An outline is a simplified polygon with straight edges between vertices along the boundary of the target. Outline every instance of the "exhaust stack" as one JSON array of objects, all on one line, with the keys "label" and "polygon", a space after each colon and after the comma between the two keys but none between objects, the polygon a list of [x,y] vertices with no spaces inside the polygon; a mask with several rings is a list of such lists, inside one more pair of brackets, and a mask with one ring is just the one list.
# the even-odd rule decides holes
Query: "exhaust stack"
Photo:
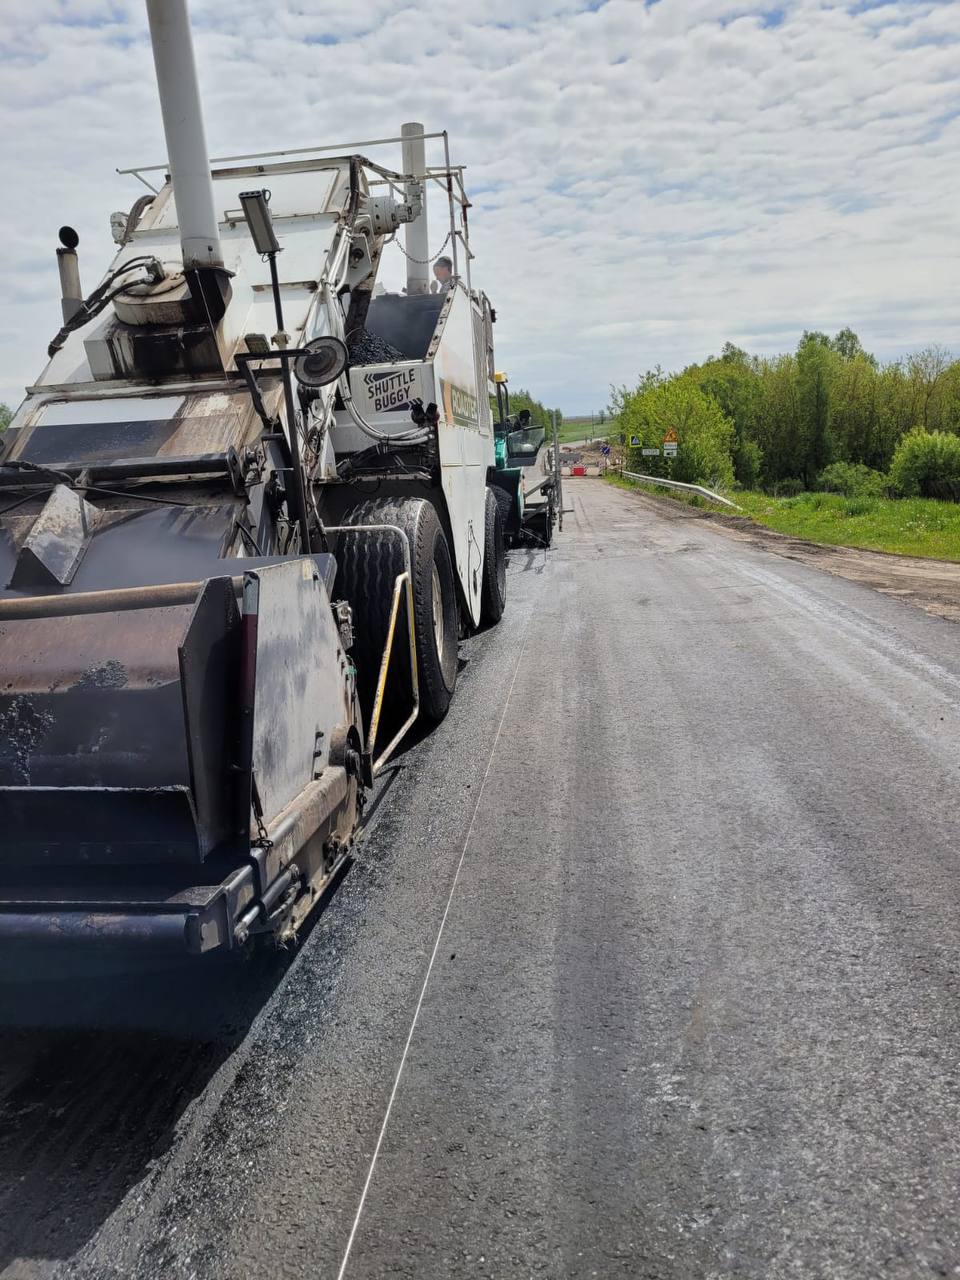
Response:
[{"label": "exhaust stack", "polygon": [[407,224],[405,232],[405,245],[407,257],[407,295],[425,294],[429,292],[430,272],[428,236],[425,148],[424,129],[422,123],[406,123],[401,126],[403,172],[417,181],[406,185],[406,198],[409,203],[415,199],[419,187],[422,191],[422,211],[417,218]]},{"label": "exhaust stack", "polygon": [[82,306],[84,300],[80,281],[78,259],[76,251],[79,239],[75,230],[68,226],[60,227],[59,236],[62,245],[56,249],[61,287],[61,304],[64,323],[68,323]]},{"label": "exhaust stack", "polygon": [[184,272],[224,269],[200,99],[195,60],[186,0],[146,0],[170,171],[177,207]]}]

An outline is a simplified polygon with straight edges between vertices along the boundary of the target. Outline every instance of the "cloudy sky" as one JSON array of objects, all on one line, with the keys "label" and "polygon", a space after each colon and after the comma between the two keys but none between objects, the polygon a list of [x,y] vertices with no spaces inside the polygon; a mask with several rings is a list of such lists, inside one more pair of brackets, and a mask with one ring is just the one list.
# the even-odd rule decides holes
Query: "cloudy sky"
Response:
[{"label": "cloudy sky", "polygon": [[[955,0],[648,0],[300,0],[193,0],[192,10],[209,145],[214,155],[378,136],[413,118],[450,131],[456,159],[468,166],[477,275],[498,308],[498,362],[518,384],[569,413],[600,409],[612,383],[632,382],[648,366],[674,368],[717,351],[727,338],[760,353],[790,349],[804,328],[855,327],[870,350],[888,358],[929,343],[957,346],[957,231],[960,218],[960,4]],[[111,257],[109,213],[129,206],[143,188],[114,168],[164,160],[164,148],[142,0],[0,0],[0,222],[4,267],[0,296],[0,400],[16,403],[43,363],[45,344],[59,326],[56,230],[65,221],[80,230],[83,283],[90,289]]]}]

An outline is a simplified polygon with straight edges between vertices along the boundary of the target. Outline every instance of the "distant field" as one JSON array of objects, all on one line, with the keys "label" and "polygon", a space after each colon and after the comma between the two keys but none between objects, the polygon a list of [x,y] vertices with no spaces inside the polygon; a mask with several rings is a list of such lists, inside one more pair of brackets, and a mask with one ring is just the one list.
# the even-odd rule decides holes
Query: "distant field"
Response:
[{"label": "distant field", "polygon": [[[760,524],[788,535],[824,544],[862,548],[925,558],[960,561],[960,504],[924,499],[851,498],[825,493],[806,493],[790,498],[775,498],[754,491],[738,491],[727,495],[743,508],[743,514]],[[609,477],[625,487],[638,487],[729,516],[730,512],[695,495],[689,495]]]},{"label": "distant field", "polygon": [[558,433],[560,442],[564,443],[593,438],[605,438],[611,429],[610,422],[602,424],[590,418],[564,418]]}]

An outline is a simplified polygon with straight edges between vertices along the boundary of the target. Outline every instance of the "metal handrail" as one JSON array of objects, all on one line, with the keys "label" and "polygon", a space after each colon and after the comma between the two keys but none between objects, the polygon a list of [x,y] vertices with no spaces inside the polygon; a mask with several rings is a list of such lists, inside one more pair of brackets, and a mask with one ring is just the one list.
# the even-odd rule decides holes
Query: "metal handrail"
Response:
[{"label": "metal handrail", "polygon": [[702,486],[622,470],[622,475],[642,482],[669,488],[693,492],[738,511],[743,510],[738,505],[716,493]]},{"label": "metal handrail", "polygon": [[[79,616],[112,612],[126,612],[194,603],[206,582],[198,581],[99,590],[52,596],[27,596],[11,597],[0,600],[0,623],[16,620]],[[243,589],[243,575],[230,577],[233,589],[238,595]]]},{"label": "metal handrail", "polygon": [[[355,524],[357,525],[324,526],[324,534],[389,531],[400,538],[404,561],[404,571],[395,578],[388,631],[380,666],[370,724],[367,732],[366,751],[372,761],[371,770],[374,777],[378,775],[419,715],[420,705],[412,579],[412,560],[408,535],[401,527],[389,524]],[[372,759],[378,731],[390,661],[392,655],[401,597],[405,585],[408,620],[408,637],[413,703],[410,715],[377,759]]]},{"label": "metal handrail", "polygon": [[[351,142],[294,148],[281,149],[270,151],[214,157],[210,157],[209,164],[232,163],[298,155],[303,156],[327,152],[351,152],[367,147],[400,143],[406,140],[401,136],[396,136]],[[169,167],[168,161],[157,164],[143,165],[115,171],[120,175],[131,175],[138,176],[142,172],[168,171]],[[424,141],[445,137],[445,131],[435,131],[423,134]]]},{"label": "metal handrail", "polygon": [[[311,168],[325,168],[321,155],[326,153],[329,162],[343,159],[366,148],[402,143],[407,140],[401,135],[359,141],[216,157],[208,159],[209,166],[248,164],[259,174],[268,174],[294,168],[300,163]],[[424,181],[434,180],[447,187],[448,205],[454,276],[460,275],[458,260],[458,239],[465,255],[465,274],[468,291],[472,290],[471,263],[475,256],[470,247],[466,211],[470,206],[463,180],[464,165],[451,166],[448,130],[423,132],[423,142],[443,139],[444,165],[427,167]],[[135,177],[156,196],[160,191],[142,175],[161,172],[169,175],[169,160],[161,163],[115,170],[119,175]],[[363,155],[363,163],[389,183],[402,181],[406,176],[387,169]],[[455,204],[460,206],[461,227],[456,226]],[[459,190],[459,196],[454,195],[454,184]]]},{"label": "metal handrail", "polygon": [[393,751],[419,716],[419,686],[416,659],[416,647],[412,580],[409,572],[403,572],[395,581],[388,634],[383,653],[368,738],[368,752],[372,758],[378,730],[386,682],[394,641],[402,591],[405,584],[408,616],[408,636],[411,678],[413,690],[413,709],[410,716],[378,758],[371,764],[374,778],[386,763]]}]

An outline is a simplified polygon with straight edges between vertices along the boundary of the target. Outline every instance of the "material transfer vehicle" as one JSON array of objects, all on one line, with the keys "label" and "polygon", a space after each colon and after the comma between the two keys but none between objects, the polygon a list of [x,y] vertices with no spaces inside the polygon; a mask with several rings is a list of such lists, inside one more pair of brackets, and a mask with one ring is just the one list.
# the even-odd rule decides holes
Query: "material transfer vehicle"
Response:
[{"label": "material transfer vehicle", "polygon": [[[62,326],[49,343],[49,359],[0,440],[0,951],[98,949],[201,955],[242,950],[258,935],[289,942],[350,853],[365,795],[415,720],[441,720],[455,690],[460,636],[499,619],[507,596],[502,521],[486,476],[494,465],[492,308],[473,282],[463,168],[450,161],[448,137],[412,123],[377,141],[208,159],[186,0],[146,0],[168,159],[127,171],[147,188],[129,210],[110,219],[117,252],[103,280],[83,293],[76,232],[61,229]],[[455,272],[449,289],[429,292],[428,206],[439,209]],[[390,293],[379,279],[384,256],[403,233],[406,286]]]}]

